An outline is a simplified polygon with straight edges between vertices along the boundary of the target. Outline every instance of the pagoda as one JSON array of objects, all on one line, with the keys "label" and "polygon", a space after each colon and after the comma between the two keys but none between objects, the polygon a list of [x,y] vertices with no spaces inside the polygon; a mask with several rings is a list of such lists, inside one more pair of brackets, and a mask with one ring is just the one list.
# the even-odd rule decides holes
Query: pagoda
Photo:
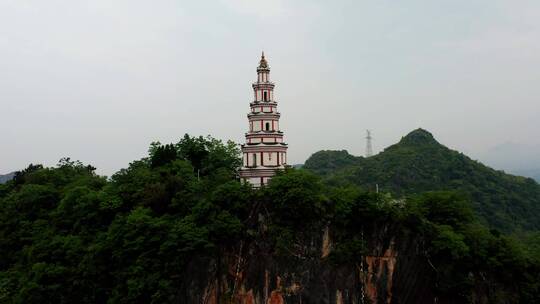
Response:
[{"label": "pagoda", "polygon": [[283,133],[280,129],[279,124],[280,113],[277,110],[277,103],[274,97],[274,83],[269,80],[270,69],[263,52],[257,70],[257,81],[252,84],[254,92],[254,101],[250,103],[250,111],[247,116],[249,123],[249,132],[246,133],[246,143],[241,146],[243,157],[243,166],[239,172],[240,177],[243,181],[248,182],[255,187],[259,187],[267,184],[271,177],[275,175],[276,171],[284,169],[287,165],[287,145],[283,140]]}]

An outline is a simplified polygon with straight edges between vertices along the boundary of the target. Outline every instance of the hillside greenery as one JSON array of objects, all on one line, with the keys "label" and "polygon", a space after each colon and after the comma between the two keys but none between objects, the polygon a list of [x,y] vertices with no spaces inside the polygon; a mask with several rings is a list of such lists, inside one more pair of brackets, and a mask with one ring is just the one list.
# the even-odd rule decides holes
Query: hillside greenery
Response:
[{"label": "hillside greenery", "polygon": [[528,241],[536,246],[524,246],[517,240],[484,226],[475,216],[469,196],[450,191],[422,192],[412,194],[405,200],[397,200],[387,193],[376,193],[351,184],[325,184],[321,178],[306,170],[290,169],[273,178],[267,187],[255,190],[237,180],[236,171],[241,162],[237,145],[207,137],[191,137],[187,135],[175,144],[152,143],[148,157],[133,162],[108,179],[95,174],[95,168],[67,158],[61,160],[56,167],[30,166],[15,175],[14,179],[0,186],[0,303],[184,303],[183,287],[189,286],[190,277],[204,274],[185,273],[194,259],[214,261],[241,242],[264,240],[277,257],[292,257],[316,253],[300,252],[296,244],[309,242],[308,235],[330,223],[335,233],[335,248],[327,259],[335,265],[357,265],[367,250],[366,240],[362,236],[390,224],[405,235],[421,239],[426,249],[419,254],[429,262],[436,274],[432,287],[440,297],[450,297],[461,303],[471,302],[471,293],[478,284],[488,284],[490,303],[533,303],[538,300],[540,274],[540,236],[531,234]]},{"label": "hillside greenery", "polygon": [[427,191],[457,191],[468,197],[472,204],[475,212],[481,220],[492,228],[508,233],[512,232],[535,231],[540,229],[540,185],[532,179],[508,174],[494,170],[456,151],[451,150],[437,142],[429,132],[419,129],[403,137],[400,142],[389,147],[377,155],[368,158],[352,156],[345,151],[321,151],[314,154],[306,161],[304,168],[323,176],[327,183],[334,185],[352,184],[367,190],[375,190],[377,186],[382,192],[387,192],[397,197],[403,197]]}]

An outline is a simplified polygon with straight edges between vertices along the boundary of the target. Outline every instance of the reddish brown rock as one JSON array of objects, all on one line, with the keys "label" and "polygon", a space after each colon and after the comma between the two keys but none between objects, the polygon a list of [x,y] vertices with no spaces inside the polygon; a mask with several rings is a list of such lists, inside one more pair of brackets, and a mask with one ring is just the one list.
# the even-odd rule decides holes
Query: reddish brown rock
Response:
[{"label": "reddish brown rock", "polygon": [[278,291],[272,291],[267,303],[270,304],[284,304],[285,302],[282,293]]}]

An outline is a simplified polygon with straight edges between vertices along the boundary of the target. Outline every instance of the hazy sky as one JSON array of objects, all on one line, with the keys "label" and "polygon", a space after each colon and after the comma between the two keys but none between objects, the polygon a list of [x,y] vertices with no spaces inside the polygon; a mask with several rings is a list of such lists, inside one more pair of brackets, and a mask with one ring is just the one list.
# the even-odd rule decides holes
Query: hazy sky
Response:
[{"label": "hazy sky", "polygon": [[108,175],[145,155],[150,141],[175,142],[185,133],[204,135],[241,142],[248,125],[246,116],[261,49],[267,54],[282,116],[281,127],[289,144],[289,163],[302,163],[312,153],[322,149],[346,149],[359,156],[365,151],[365,129],[373,130],[375,151],[379,151],[419,126],[428,129],[445,145],[477,157],[492,147],[509,142],[540,147],[540,4],[539,0],[359,1],[279,1],[235,0],[231,1],[37,0],[0,0],[0,174],[23,168],[30,162],[53,165],[64,155],[99,167],[99,173]]}]

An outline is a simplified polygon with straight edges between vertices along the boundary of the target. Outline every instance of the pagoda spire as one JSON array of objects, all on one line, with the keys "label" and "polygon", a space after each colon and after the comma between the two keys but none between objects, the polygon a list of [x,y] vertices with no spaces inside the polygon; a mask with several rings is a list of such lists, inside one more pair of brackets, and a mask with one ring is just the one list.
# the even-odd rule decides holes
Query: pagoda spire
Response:
[{"label": "pagoda spire", "polygon": [[269,69],[268,63],[265,57],[264,52],[263,50],[262,53],[258,68],[258,70],[261,69]]}]

